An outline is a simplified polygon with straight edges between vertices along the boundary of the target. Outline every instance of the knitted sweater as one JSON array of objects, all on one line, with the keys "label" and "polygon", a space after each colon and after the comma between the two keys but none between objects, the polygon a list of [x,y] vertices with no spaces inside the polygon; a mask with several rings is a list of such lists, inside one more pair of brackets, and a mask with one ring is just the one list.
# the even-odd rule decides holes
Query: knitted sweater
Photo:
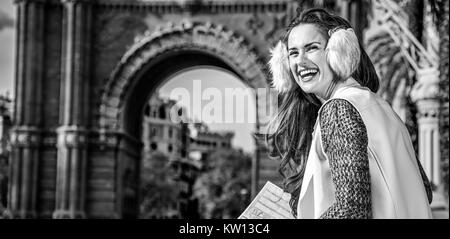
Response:
[{"label": "knitted sweater", "polygon": [[[368,143],[368,138],[366,128],[362,119],[358,112],[348,101],[340,99],[334,99],[327,102],[323,107],[320,115],[321,133],[321,138],[324,151],[329,159],[332,181],[335,187],[335,202],[322,214],[321,218],[372,218],[371,197],[371,192],[368,155],[367,151]],[[432,200],[431,187],[422,167],[418,161],[420,171],[426,190],[429,202]]]}]

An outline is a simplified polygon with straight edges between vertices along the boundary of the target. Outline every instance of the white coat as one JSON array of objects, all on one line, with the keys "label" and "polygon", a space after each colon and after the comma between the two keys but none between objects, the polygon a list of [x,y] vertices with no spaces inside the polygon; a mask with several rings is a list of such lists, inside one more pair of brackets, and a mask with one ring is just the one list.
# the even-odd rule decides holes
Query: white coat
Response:
[{"label": "white coat", "polygon": [[[345,99],[354,106],[361,116],[367,130],[368,140],[368,148],[369,170],[371,182],[372,218],[431,218],[432,216],[426,193],[410,137],[405,125],[386,101],[366,88],[359,85],[353,78],[349,78],[345,83],[338,88],[330,99]],[[319,218],[335,201],[335,189],[331,177],[331,172],[329,166],[329,161],[323,150],[321,139],[320,124],[318,118],[314,128],[312,144],[307,162],[297,210],[298,218]]]}]

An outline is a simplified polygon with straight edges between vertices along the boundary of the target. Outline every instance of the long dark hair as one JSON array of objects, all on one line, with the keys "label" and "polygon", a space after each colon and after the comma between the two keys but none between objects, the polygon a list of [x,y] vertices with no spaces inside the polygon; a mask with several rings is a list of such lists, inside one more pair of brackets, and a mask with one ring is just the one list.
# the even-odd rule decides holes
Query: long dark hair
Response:
[{"label": "long dark hair", "polygon": [[[278,113],[272,120],[269,126],[269,131],[274,133],[267,134],[266,141],[270,149],[270,157],[275,157],[281,159],[279,168],[279,172],[284,178],[283,183],[284,191],[291,193],[290,205],[293,215],[297,217],[297,207],[308,155],[311,146],[313,129],[321,103],[315,95],[306,93],[298,86],[291,75],[292,84],[292,88],[282,95],[281,104]],[[299,13],[291,22],[288,27],[285,35],[282,40],[286,46],[288,37],[292,29],[301,24],[314,24],[328,41],[328,31],[337,27],[351,28],[350,23],[340,16],[331,14],[322,9],[313,8]],[[374,67],[368,56],[362,46],[361,42],[359,42],[361,57],[360,64],[357,69],[352,75],[355,80],[363,86],[368,88],[373,92],[377,92],[379,85],[379,81]],[[340,80],[335,77],[334,81]]]}]

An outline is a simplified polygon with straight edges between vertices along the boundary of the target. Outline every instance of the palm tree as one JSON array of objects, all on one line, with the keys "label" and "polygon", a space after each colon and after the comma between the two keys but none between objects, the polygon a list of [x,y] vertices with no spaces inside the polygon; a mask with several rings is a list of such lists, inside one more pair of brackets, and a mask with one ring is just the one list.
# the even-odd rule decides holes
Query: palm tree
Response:
[{"label": "palm tree", "polygon": [[439,62],[441,98],[441,111],[439,122],[439,127],[441,138],[441,145],[444,146],[441,151],[441,159],[443,170],[443,178],[445,194],[448,201],[449,179],[449,147],[448,149],[449,141],[449,35],[448,31],[449,27],[449,1],[445,0],[430,0],[434,16],[435,24],[437,25],[440,39],[439,50]]}]

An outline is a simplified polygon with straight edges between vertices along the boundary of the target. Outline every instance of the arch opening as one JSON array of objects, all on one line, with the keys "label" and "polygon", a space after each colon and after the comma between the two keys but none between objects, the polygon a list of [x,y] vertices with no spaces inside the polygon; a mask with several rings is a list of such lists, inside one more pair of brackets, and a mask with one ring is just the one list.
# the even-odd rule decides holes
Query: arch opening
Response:
[{"label": "arch opening", "polygon": [[[252,88],[251,82],[245,78],[245,74],[237,70],[218,56],[214,56],[212,53],[198,50],[185,50],[179,51],[171,52],[149,62],[142,68],[141,73],[135,75],[124,97],[123,104],[123,110],[121,116],[122,128],[126,134],[137,141],[141,141],[145,130],[142,123],[150,97],[157,94],[158,89],[172,78],[180,74],[198,69],[213,69],[229,75],[240,82],[243,87]],[[141,177],[143,172],[144,144],[142,144],[141,153],[135,152],[134,155],[139,155],[134,161],[134,170],[130,170],[135,182],[141,186],[143,180]],[[139,206],[142,198],[142,189],[135,188],[136,195],[134,200],[128,200],[129,204],[138,204],[127,206],[135,208],[136,216],[130,215],[132,217],[141,217]],[[153,143],[152,148],[160,150],[165,149],[176,152],[174,144],[169,144],[165,147],[156,146],[154,141],[150,141]],[[215,146],[226,147],[232,147],[231,143],[218,142]],[[255,114],[257,109],[255,98],[246,100],[252,100]],[[255,115],[253,130],[254,133],[258,127]],[[253,151],[252,156],[248,157],[251,165],[254,156]],[[248,193],[244,197],[250,197],[250,189],[244,190]],[[156,155],[154,159],[163,159],[163,157]],[[155,115],[159,115],[162,113],[158,110]],[[252,150],[256,148],[254,140]],[[183,154],[189,157],[189,151]],[[177,173],[170,167],[171,173]],[[148,114],[152,112],[150,107]],[[215,144],[208,144],[209,147]],[[166,111],[165,116],[169,116]],[[252,170],[250,166],[249,170]]]},{"label": "arch opening", "polygon": [[[138,216],[139,182],[141,155],[143,145],[141,141],[142,125],[142,120],[146,111],[145,105],[163,83],[175,74],[197,67],[214,67],[230,73],[235,76],[251,89],[269,89],[266,77],[266,69],[262,63],[262,57],[240,36],[222,26],[209,23],[183,23],[176,25],[172,25],[145,36],[134,44],[124,55],[112,73],[101,96],[99,125],[101,139],[108,139],[109,135],[116,139],[112,141],[114,145],[110,144],[115,150],[115,159],[117,172],[115,177],[117,187],[115,193],[117,197],[116,209],[120,217],[134,217]],[[263,145],[255,141],[255,153],[251,159],[251,195],[255,195],[259,187],[258,174],[259,151]],[[255,102],[256,114],[255,127],[257,132],[261,121],[259,116],[268,117],[260,112],[262,107],[258,107],[259,98]],[[148,113],[152,116],[151,108]],[[270,97],[272,105],[272,94]]]}]

